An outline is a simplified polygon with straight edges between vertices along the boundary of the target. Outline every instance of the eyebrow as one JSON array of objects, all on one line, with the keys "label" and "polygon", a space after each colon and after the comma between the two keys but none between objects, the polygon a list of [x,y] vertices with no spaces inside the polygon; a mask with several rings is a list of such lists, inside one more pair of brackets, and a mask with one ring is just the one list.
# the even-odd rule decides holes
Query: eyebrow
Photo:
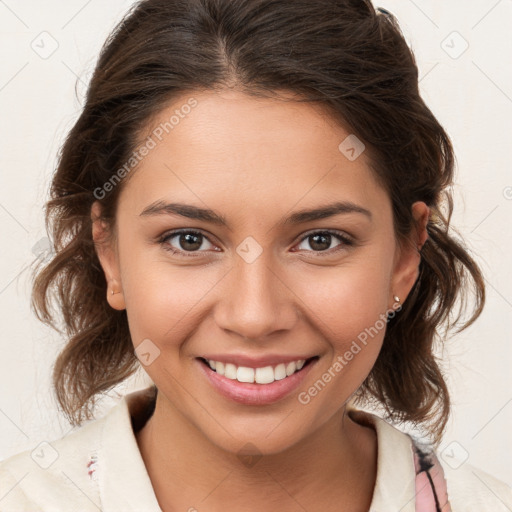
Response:
[{"label": "eyebrow", "polygon": [[[146,207],[140,214],[140,216],[173,215],[177,215],[188,218],[207,222],[221,226],[228,226],[226,219],[212,210],[180,203],[169,203],[159,200]],[[280,221],[278,225],[294,225],[331,217],[339,214],[360,213],[372,220],[372,213],[368,210],[356,204],[349,201],[343,201],[330,204],[317,208],[300,210],[295,212],[288,217]]]}]

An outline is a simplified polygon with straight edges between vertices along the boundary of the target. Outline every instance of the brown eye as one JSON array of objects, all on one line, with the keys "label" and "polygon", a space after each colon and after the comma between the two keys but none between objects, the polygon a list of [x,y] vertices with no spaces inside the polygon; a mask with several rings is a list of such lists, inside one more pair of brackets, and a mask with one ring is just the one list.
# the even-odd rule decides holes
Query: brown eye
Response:
[{"label": "brown eye", "polygon": [[[160,241],[164,248],[174,253],[186,253],[201,252],[208,249],[208,247],[204,247],[204,242],[208,242],[213,247],[214,247],[205,235],[200,232],[192,230],[184,230],[180,231],[176,231],[166,234]],[[170,242],[175,239],[173,243]]]},{"label": "brown eye", "polygon": [[319,234],[310,235],[308,238],[310,246],[312,249],[321,251],[329,249],[333,238],[330,234],[321,233]]},{"label": "brown eye", "polygon": [[178,240],[178,244],[181,249],[188,250],[199,250],[202,244],[202,235],[198,234],[190,233],[183,233],[178,235],[177,234]]},{"label": "brown eye", "polygon": [[[301,244],[308,240],[309,249],[304,247],[305,250],[309,250],[315,252],[334,252],[343,248],[354,245],[353,240],[343,233],[330,231],[317,231],[308,234],[301,239]],[[331,248],[332,243],[336,238],[340,243]]]}]

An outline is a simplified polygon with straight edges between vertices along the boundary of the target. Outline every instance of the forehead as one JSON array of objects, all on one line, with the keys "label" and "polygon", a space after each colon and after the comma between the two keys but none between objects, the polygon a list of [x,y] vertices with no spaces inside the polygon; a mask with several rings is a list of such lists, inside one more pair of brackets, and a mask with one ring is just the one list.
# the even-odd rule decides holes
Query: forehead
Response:
[{"label": "forehead", "polygon": [[296,101],[290,96],[282,96],[286,100],[253,97],[237,91],[226,90],[218,92],[194,92],[173,100],[154,117],[141,138],[142,143],[151,141],[151,148],[136,167],[122,195],[129,206],[141,210],[150,202],[163,198],[184,201],[204,207],[206,203],[211,208],[233,206],[241,216],[244,212],[250,215],[269,209],[288,210],[298,203],[302,206],[318,205],[319,201],[345,200],[375,204],[386,200],[385,194],[374,178],[364,151],[356,159],[345,149],[353,145],[358,153],[361,149],[360,142],[317,104]]}]

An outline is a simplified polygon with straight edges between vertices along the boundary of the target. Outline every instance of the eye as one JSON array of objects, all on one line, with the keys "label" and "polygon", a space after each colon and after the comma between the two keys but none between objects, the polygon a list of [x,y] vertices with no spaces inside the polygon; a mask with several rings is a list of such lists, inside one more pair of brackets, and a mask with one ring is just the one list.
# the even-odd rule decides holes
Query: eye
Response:
[{"label": "eye", "polygon": [[[313,252],[327,252],[330,254],[344,249],[348,246],[354,246],[354,240],[344,233],[330,230],[326,230],[324,231],[315,231],[305,235],[301,240],[301,244],[307,240],[311,240],[307,243]],[[331,244],[335,239],[339,240],[341,243],[331,249]]]},{"label": "eye", "polygon": [[[202,246],[206,242],[217,251],[218,250],[201,231],[187,229],[183,229],[164,234],[158,241],[164,249],[174,254],[182,255],[186,257],[193,257],[200,256],[193,253],[200,253],[210,248]],[[300,244],[304,243],[306,240],[310,240],[308,244],[310,248],[304,250],[316,253],[324,253],[331,254],[347,247],[355,244],[354,240],[345,233],[331,230],[309,232],[301,240]],[[332,249],[331,245],[336,238],[340,243]],[[175,239],[174,245],[170,242]],[[321,256],[324,254],[317,254]]]},{"label": "eye", "polygon": [[[184,230],[174,231],[166,234],[158,241],[162,245],[164,249],[169,251],[174,254],[178,254],[186,256],[196,256],[189,253],[201,252],[207,249],[202,245],[206,240],[213,248],[214,246],[202,232],[188,229],[189,230]],[[176,239],[175,243],[177,247],[172,245],[170,241]]]}]

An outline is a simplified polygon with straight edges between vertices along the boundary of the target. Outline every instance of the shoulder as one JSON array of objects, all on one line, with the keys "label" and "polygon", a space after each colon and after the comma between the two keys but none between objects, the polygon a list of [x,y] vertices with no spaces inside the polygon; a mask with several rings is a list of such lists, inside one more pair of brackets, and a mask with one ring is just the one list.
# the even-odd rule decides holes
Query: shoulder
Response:
[{"label": "shoulder", "polygon": [[9,512],[41,510],[56,510],[59,504],[67,503],[77,510],[98,510],[96,505],[99,501],[93,473],[94,455],[100,444],[105,417],[88,423],[76,430],[56,440],[40,442],[32,448],[14,455],[0,462],[0,512]]},{"label": "shoulder", "polygon": [[447,485],[447,490],[453,512],[470,512],[476,510],[480,512],[510,512],[512,508],[512,488],[504,482],[477,467],[467,463],[459,464],[441,455],[438,458],[443,468]]},{"label": "shoulder", "polygon": [[95,512],[102,510],[158,511],[159,509],[134,433],[134,426],[141,425],[152,411],[155,396],[154,387],[127,394],[100,419],[90,421],[78,429],[54,441],[43,441],[31,448],[0,462],[0,512],[21,512],[77,510],[81,512]]},{"label": "shoulder", "polygon": [[505,483],[476,467],[457,460],[450,456],[446,449],[440,453],[431,446],[423,444],[413,437],[413,445],[415,454],[416,488],[416,510],[430,510],[428,504],[438,502],[441,512],[471,512],[475,510],[485,512],[512,511],[512,489]]},{"label": "shoulder", "polygon": [[350,416],[362,424],[372,425],[377,433],[378,447],[377,478],[370,510],[374,511],[389,510],[400,510],[404,512],[416,512],[436,510],[436,499],[442,512],[512,512],[512,488],[504,482],[484,471],[466,462],[457,461],[444,451],[440,452],[382,418],[366,411],[350,410]]}]

